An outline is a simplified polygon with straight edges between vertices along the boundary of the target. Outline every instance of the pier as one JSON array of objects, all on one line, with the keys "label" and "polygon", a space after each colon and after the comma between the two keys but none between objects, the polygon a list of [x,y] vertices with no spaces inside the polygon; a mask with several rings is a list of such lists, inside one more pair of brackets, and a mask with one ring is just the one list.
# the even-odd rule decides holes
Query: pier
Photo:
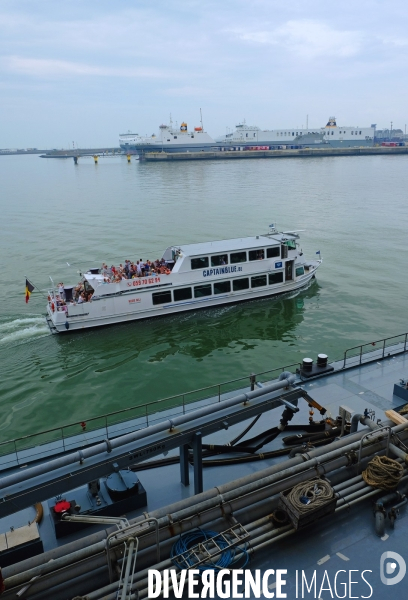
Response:
[{"label": "pier", "polygon": [[240,159],[269,158],[302,158],[336,156],[355,156],[378,155],[395,155],[408,154],[408,146],[396,147],[389,147],[380,146],[376,147],[358,147],[336,148],[314,148],[292,149],[262,150],[239,150],[188,152],[176,152],[172,153],[160,152],[154,152],[146,153],[139,157],[143,160],[150,162],[164,162],[186,160],[205,160]]}]

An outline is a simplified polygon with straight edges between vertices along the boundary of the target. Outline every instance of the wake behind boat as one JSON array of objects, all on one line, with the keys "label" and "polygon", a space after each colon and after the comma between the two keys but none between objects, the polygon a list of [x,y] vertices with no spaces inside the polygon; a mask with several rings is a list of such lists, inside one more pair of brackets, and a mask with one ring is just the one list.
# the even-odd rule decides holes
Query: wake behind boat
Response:
[{"label": "wake behind boat", "polygon": [[305,258],[298,244],[299,232],[278,232],[272,224],[268,233],[257,236],[167,247],[161,260],[133,263],[127,259],[124,266],[108,268],[104,263],[101,269],[91,269],[85,273],[77,286],[65,286],[61,284],[49,291],[46,318],[52,333],[58,333],[101,326],[238,302],[295,291],[309,282],[322,262],[321,258],[311,261]]}]

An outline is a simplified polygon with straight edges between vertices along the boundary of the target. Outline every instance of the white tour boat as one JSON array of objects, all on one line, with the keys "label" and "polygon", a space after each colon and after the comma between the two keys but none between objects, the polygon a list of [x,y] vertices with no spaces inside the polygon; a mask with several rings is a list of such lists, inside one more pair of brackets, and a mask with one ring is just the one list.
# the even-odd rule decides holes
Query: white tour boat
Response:
[{"label": "white tour boat", "polygon": [[[101,326],[227,304],[291,292],[307,284],[314,276],[322,261],[320,256],[315,260],[306,260],[298,244],[299,232],[279,232],[271,225],[268,233],[250,237],[168,247],[164,253],[161,266],[156,271],[129,279],[116,275],[114,282],[110,272],[94,269],[84,273],[80,285],[49,290],[46,318],[52,332],[57,333]],[[78,302],[75,298],[79,287],[83,292]]]}]

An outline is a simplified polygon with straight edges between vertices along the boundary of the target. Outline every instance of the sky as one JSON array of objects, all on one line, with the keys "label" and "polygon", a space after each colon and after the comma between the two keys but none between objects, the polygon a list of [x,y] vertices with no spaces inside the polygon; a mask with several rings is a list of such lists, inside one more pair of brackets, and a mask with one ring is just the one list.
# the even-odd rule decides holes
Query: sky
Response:
[{"label": "sky", "polygon": [[408,44],[408,3],[404,0],[115,0],[56,2],[52,0],[0,0],[0,148],[59,148],[117,146],[119,134],[128,132],[151,135],[172,116],[174,123],[188,122],[189,129],[199,125],[201,108],[205,130],[215,138],[242,121],[267,129],[306,126],[307,114],[309,127],[324,127],[330,115],[337,117],[337,125],[390,127],[403,129],[408,122],[407,86]]}]

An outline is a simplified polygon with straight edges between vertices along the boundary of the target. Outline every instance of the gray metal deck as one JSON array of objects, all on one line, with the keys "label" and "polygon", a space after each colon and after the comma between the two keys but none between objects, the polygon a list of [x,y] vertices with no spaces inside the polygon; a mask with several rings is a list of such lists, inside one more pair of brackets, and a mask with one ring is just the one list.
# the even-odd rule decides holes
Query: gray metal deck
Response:
[{"label": "gray metal deck", "polygon": [[[282,539],[251,558],[250,569],[287,569],[286,585],[283,589],[288,598],[312,598],[324,600],[339,597],[370,597],[376,600],[385,600],[398,595],[405,598],[407,585],[404,579],[394,586],[382,583],[380,575],[380,560],[385,551],[397,552],[408,562],[408,523],[406,507],[402,508],[393,530],[387,525],[385,535],[380,539],[375,533],[371,499],[338,513],[331,519],[322,520],[308,528]],[[297,383],[315,400],[325,407],[333,417],[337,416],[339,405],[344,405],[361,414],[366,409],[374,409],[376,419],[385,419],[384,411],[402,405],[404,400],[393,395],[394,384],[408,377],[408,353],[405,345],[398,344],[389,347],[373,346],[369,354],[357,353],[343,362],[336,363],[334,373]],[[180,468],[178,464],[140,472],[140,479],[148,494],[147,513],[194,495],[194,485],[184,486],[180,483]],[[207,490],[265,468],[281,459],[261,460],[254,462],[218,467],[204,467],[203,487]],[[28,508],[0,520],[0,532],[25,524],[34,517],[34,509]],[[249,423],[241,422],[226,430],[212,432],[206,443],[225,444],[227,440],[234,438]],[[54,538],[47,507],[44,503],[45,514],[40,529],[45,552],[60,544]],[[282,410],[265,412],[251,431],[251,436],[277,424]],[[306,403],[299,399],[299,411],[292,420],[294,424],[307,422],[309,409]],[[309,586],[316,571],[316,594],[302,590],[302,570]],[[92,526],[83,533],[63,539],[64,544],[80,536],[88,536],[93,532],[99,531],[101,527]],[[282,447],[280,436],[263,448],[262,452]],[[333,587],[337,573],[337,591]],[[127,517],[143,514],[141,510]],[[364,576],[368,584],[361,577],[362,571],[366,571]],[[171,449],[169,456],[178,452]],[[168,417],[170,413],[166,411],[162,416]],[[275,589],[271,583],[270,592]]]}]

